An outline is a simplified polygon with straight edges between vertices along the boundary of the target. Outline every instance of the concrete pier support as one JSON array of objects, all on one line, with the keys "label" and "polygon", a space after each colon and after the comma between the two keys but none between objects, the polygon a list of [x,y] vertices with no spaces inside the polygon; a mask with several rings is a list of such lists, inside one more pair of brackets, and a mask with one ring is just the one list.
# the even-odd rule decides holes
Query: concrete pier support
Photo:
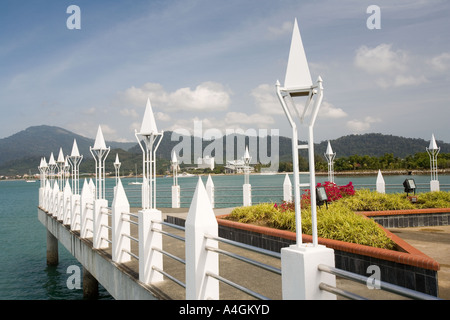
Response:
[{"label": "concrete pier support", "polygon": [[50,266],[54,266],[58,265],[58,259],[59,261],[58,252],[58,239],[49,231],[47,231],[47,265]]},{"label": "concrete pier support", "polygon": [[97,299],[99,295],[98,285],[98,281],[97,280],[87,269],[83,267],[83,298],[86,299]]}]

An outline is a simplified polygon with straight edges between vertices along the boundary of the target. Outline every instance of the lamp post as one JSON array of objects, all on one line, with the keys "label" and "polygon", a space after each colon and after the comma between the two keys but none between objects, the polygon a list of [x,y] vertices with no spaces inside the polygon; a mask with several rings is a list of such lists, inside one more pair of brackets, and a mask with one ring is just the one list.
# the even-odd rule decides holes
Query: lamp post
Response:
[{"label": "lamp post", "polygon": [[104,184],[105,176],[105,161],[110,151],[110,147],[106,147],[106,145],[101,128],[99,125],[98,129],[95,142],[93,147],[90,147],[90,151],[94,158],[96,165],[95,173],[96,177],[96,199],[105,199],[105,188]]},{"label": "lamp post", "polygon": [[[154,230],[162,228],[161,226],[153,224],[152,221],[162,221],[162,212],[156,209],[156,151],[163,137],[163,132],[158,132],[150,101],[148,98],[140,132],[135,131],[135,135],[143,154],[143,173],[142,196],[142,209],[138,213],[139,226],[138,230],[139,236],[139,280],[146,284],[154,282],[162,281],[163,277],[160,273],[154,271],[155,268],[163,269],[163,258],[161,252],[157,250],[162,250],[162,234]],[[143,139],[144,145],[142,144],[141,139]]]},{"label": "lamp post", "polygon": [[175,151],[173,151],[172,156],[171,163],[173,176],[172,197],[172,208],[179,208],[180,206],[180,187],[178,184],[178,170],[179,166],[178,164],[178,160],[176,156]]},{"label": "lamp post", "polygon": [[[330,275],[317,271],[320,264],[334,266],[334,250],[318,244],[317,225],[317,197],[315,177],[313,129],[323,97],[322,79],[318,76],[317,83],[313,85],[298,26],[295,20],[284,87],[277,81],[276,87],[277,95],[288,120],[292,128],[292,148],[295,203],[296,235],[296,244],[289,247],[281,249],[282,291],[283,299],[291,300],[306,299],[333,299],[332,295],[317,289],[320,283],[327,284],[334,287],[336,283],[335,275]],[[311,209],[312,235],[313,241],[312,245],[308,243],[302,244],[302,238],[300,198],[300,187],[309,187],[311,196]],[[309,184],[300,184],[298,153],[300,149],[307,149],[309,161]],[[298,145],[298,131],[297,124],[293,117],[293,112],[297,115],[300,125],[306,122],[308,143],[303,145]],[[298,97],[307,98],[302,111],[293,101]],[[309,120],[305,121],[308,114]]]},{"label": "lamp post", "polygon": [[249,182],[249,178],[250,166],[249,166],[251,159],[251,157],[248,150],[247,146],[244,155],[242,159],[244,163],[244,174],[243,195],[243,205],[246,206],[251,206],[252,204],[251,190],[251,186]]},{"label": "lamp post", "polygon": [[49,168],[45,159],[45,157],[42,157],[38,168],[40,172],[40,187],[43,188],[45,187],[46,179],[46,174]]},{"label": "lamp post", "polygon": [[334,183],[334,161],[336,154],[332,149],[331,146],[330,141],[328,141],[328,145],[326,151],[324,155],[327,160],[328,164],[328,181],[332,183]]},{"label": "lamp post", "polygon": [[117,186],[119,179],[119,172],[121,164],[120,160],[119,162],[119,158],[118,154],[116,154],[116,158],[114,163],[115,173],[116,186]]},{"label": "lamp post", "polygon": [[76,139],[74,139],[74,141],[72,149],[71,154],[68,158],[68,160],[71,166],[72,170],[71,174],[72,178],[72,190],[73,194],[78,195],[79,193],[79,166],[83,158],[83,157],[79,152],[78,145],[77,147]]},{"label": "lamp post", "polygon": [[[163,132],[159,133],[158,132],[151,105],[150,100],[148,99],[140,132],[135,131],[135,135],[143,154],[143,173],[142,196],[142,209],[155,209],[156,207],[156,151],[163,137]],[[142,143],[140,137],[143,139],[144,147]]]},{"label": "lamp post", "polygon": [[56,163],[58,168],[58,182],[60,191],[64,190],[63,189],[63,185],[65,173],[65,160],[62,149],[61,147],[59,153]]},{"label": "lamp post", "polygon": [[54,182],[55,170],[57,166],[57,165],[54,158],[53,151],[50,156],[49,163],[48,163],[50,179],[50,187],[53,188]]},{"label": "lamp post", "polygon": [[[322,78],[319,76],[315,85],[313,85],[297,22],[297,20],[295,20],[289,57],[284,87],[282,88],[278,80],[276,85],[277,95],[292,129],[293,174],[294,182],[294,191],[297,239],[297,245],[302,244],[301,229],[300,187],[308,187],[313,191],[316,184],[315,179],[314,148],[313,129],[323,97],[323,93]],[[309,156],[309,170],[310,180],[309,184],[300,184],[298,153],[299,149],[307,149]],[[300,124],[304,123],[309,113],[309,119],[307,131],[308,139],[308,143],[304,145],[298,145],[298,127],[296,122],[293,117],[293,112],[299,118]],[[313,241],[314,246],[318,245],[317,228],[317,209],[315,205],[316,201],[316,193],[311,191],[311,209]],[[293,99],[299,97],[307,98],[304,109],[300,110],[295,104]]]},{"label": "lamp post", "polygon": [[437,155],[438,155],[440,151],[440,147],[437,146],[434,134],[432,134],[432,135],[429,147],[427,148],[426,149],[430,157],[430,165],[431,173],[430,190],[433,191],[439,191],[440,189],[438,178],[437,165]]}]

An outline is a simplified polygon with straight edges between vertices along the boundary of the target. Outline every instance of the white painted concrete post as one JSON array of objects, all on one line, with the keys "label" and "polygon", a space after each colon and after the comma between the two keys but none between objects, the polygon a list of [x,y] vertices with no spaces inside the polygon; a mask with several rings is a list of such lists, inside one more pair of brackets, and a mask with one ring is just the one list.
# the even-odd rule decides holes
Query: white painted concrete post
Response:
[{"label": "white painted concrete post", "polygon": [[63,220],[64,210],[64,193],[63,191],[59,191],[57,196],[58,198],[57,218],[57,220],[61,221]]},{"label": "white painted concrete post", "polygon": [[52,191],[50,186],[50,182],[48,181],[47,180],[44,194],[44,210],[48,211],[49,213],[51,202],[52,204],[51,199]]},{"label": "white painted concrete post", "polygon": [[130,213],[130,206],[120,178],[118,178],[112,206],[112,260],[115,262],[122,263],[130,261],[132,257],[123,250],[131,251],[131,246],[130,239],[123,234],[130,235],[130,223],[126,221],[130,219],[129,215],[122,215],[123,212]]},{"label": "white painted concrete post", "polygon": [[81,196],[77,194],[72,194],[71,199],[71,216],[70,220],[71,226],[71,230],[78,231],[80,230],[80,226],[81,226],[80,222],[81,214]]},{"label": "white painted concrete post", "polygon": [[178,185],[173,185],[172,188],[172,208],[180,208],[180,186]]},{"label": "white painted concrete post", "polygon": [[147,284],[158,282],[163,280],[163,275],[152,268],[156,267],[163,270],[163,257],[161,253],[153,249],[154,248],[162,250],[162,234],[151,229],[161,230],[162,225],[151,221],[162,221],[162,212],[156,209],[143,209],[138,212],[139,220],[139,280],[144,283]]},{"label": "white painted concrete post", "polygon": [[218,275],[219,271],[218,253],[206,250],[206,245],[217,249],[218,245],[217,240],[206,239],[205,235],[218,236],[218,225],[204,186],[201,180],[199,179],[188,214],[185,226],[186,240],[185,248],[186,252],[186,299],[189,300],[219,299],[219,284],[217,279],[207,276],[207,272]]},{"label": "white painted concrete post", "polygon": [[94,210],[93,229],[94,233],[93,242],[93,249],[108,248],[108,242],[104,239],[108,239],[108,217],[107,213],[108,201],[105,199],[94,199]]},{"label": "white painted concrete post", "polygon": [[215,193],[213,179],[212,181],[211,175],[209,175],[206,184],[206,191],[211,204],[211,207],[214,208],[215,206]]},{"label": "white painted concrete post", "polygon": [[66,180],[66,182],[63,193],[64,202],[63,205],[64,206],[62,219],[64,225],[69,225],[71,222],[70,217],[71,219],[71,201],[72,191],[68,180]]},{"label": "white painted concrete post", "polygon": [[430,191],[440,191],[440,185],[439,180],[431,180],[430,183]]},{"label": "white painted concrete post", "polygon": [[82,189],[81,196],[81,206],[80,211],[81,209],[80,226],[80,238],[89,238],[93,236],[92,229],[93,231],[93,203],[94,195],[90,186],[85,179]]},{"label": "white painted concrete post", "polygon": [[385,192],[385,182],[381,172],[381,170],[379,170],[376,182],[376,189],[378,193],[380,193],[384,194]]},{"label": "white painted concrete post", "polygon": [[59,187],[57,181],[54,181],[54,183],[52,193],[52,203],[51,210],[52,216],[57,217],[58,209],[59,191]]},{"label": "white painted concrete post", "polygon": [[321,245],[313,246],[310,244],[304,244],[300,245],[291,245],[290,247],[281,249],[282,288],[282,296],[283,300],[313,300],[336,299],[335,295],[319,289],[319,284],[322,282],[335,287],[336,283],[335,276],[318,270],[318,264],[324,264],[333,267],[335,266],[334,255],[334,250]]},{"label": "white painted concrete post", "polygon": [[292,183],[287,173],[285,176],[285,178],[283,184],[283,200],[287,202],[291,202],[292,200]]},{"label": "white painted concrete post", "polygon": [[252,197],[251,184],[244,184],[243,187],[243,206],[251,206],[252,204]]}]

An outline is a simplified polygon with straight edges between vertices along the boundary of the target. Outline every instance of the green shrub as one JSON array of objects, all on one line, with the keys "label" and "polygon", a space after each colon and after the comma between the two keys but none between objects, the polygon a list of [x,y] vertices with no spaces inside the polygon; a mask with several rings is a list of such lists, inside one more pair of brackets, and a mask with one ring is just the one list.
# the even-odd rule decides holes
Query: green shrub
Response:
[{"label": "green shrub", "polygon": [[[394,248],[394,243],[387,237],[382,229],[372,220],[367,219],[354,213],[350,208],[338,202],[329,205],[328,209],[323,206],[317,210],[318,237],[343,241],[376,247],[390,249]],[[274,204],[259,204],[259,205],[235,208],[230,214],[229,219],[245,223],[262,224],[279,229],[288,230],[294,232],[296,231],[295,218],[295,212],[290,210],[282,212],[274,208]],[[312,226],[310,209],[305,209],[301,211],[302,219],[302,233],[312,235]]]},{"label": "green shrub", "polygon": [[352,197],[347,197],[340,200],[340,202],[348,206],[351,210],[356,211],[376,211],[391,210],[412,209],[417,208],[411,202],[405,195],[400,193],[390,194],[384,194],[373,191],[366,189],[361,189],[356,191]]}]

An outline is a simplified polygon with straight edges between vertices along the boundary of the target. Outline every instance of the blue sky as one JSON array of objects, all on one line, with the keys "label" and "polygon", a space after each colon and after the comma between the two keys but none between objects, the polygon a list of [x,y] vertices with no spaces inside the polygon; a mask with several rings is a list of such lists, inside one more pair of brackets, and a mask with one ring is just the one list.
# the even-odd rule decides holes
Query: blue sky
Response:
[{"label": "blue sky", "polygon": [[[313,81],[320,75],[324,80],[325,96],[315,127],[315,142],[338,138],[343,135],[377,132],[429,140],[433,132],[437,140],[450,141],[450,75],[450,2],[443,0],[364,1],[360,0],[317,0],[313,1],[285,0],[202,0],[158,1],[128,0],[124,1],[2,0],[0,15],[0,139],[31,126],[44,124],[59,126],[93,139],[100,124],[106,140],[135,141],[134,130],[139,129],[147,100],[150,96],[159,130],[185,129],[193,133],[194,120],[201,121],[203,130],[216,129],[223,133],[227,130],[278,129],[281,135],[290,136],[289,124],[276,97],[275,84],[277,80],[284,81],[294,19],[297,18]],[[381,30],[371,30],[366,27],[368,5],[377,4],[381,10]],[[69,5],[77,5],[81,10],[81,30],[68,30],[66,20],[71,16],[65,12]]]}]

